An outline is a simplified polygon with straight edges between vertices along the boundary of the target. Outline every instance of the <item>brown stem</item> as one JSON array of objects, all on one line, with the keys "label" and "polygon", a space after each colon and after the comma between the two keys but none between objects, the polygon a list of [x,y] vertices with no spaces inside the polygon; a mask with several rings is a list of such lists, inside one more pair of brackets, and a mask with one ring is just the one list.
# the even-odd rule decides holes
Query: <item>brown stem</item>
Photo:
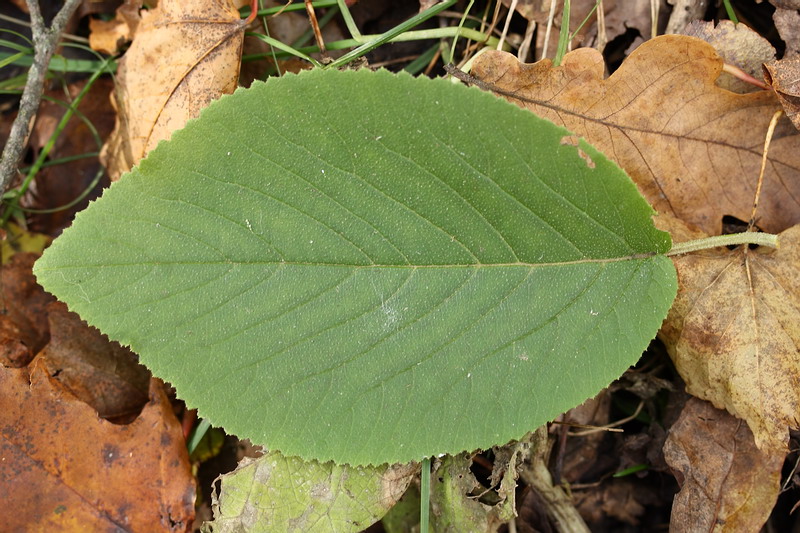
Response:
[{"label": "brown stem", "polygon": [[0,160],[0,192],[5,192],[18,172],[18,165],[26,146],[33,119],[38,109],[42,94],[48,67],[65,27],[72,15],[80,4],[82,0],[67,0],[52,22],[49,28],[45,25],[37,0],[26,0],[31,18],[32,37],[34,45],[34,57],[20,102],[19,111],[12,127]]}]

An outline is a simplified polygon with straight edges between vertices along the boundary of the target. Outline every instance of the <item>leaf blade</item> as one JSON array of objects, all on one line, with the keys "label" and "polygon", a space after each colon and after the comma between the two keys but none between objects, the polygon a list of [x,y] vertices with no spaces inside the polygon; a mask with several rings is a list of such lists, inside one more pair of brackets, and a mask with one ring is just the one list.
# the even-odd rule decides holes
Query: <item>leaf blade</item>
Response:
[{"label": "leaf blade", "polygon": [[[111,337],[131,345],[156,374],[174,382],[183,398],[216,424],[292,455],[355,464],[396,462],[490,445],[516,438],[596,392],[632,364],[655,333],[675,293],[674,268],[662,253],[670,249],[669,237],[652,226],[652,211],[623,172],[590,146],[573,140],[566,131],[477,90],[380,72],[310,73],[271,82],[225,99],[156,150],[75,223],[36,266],[42,283]],[[462,124],[459,113],[466,106],[477,123],[494,118],[504,126],[491,140],[508,148],[494,151]],[[264,406],[269,415],[228,407],[243,393],[248,405]],[[447,399],[450,420],[443,426],[436,407]],[[572,392],[559,381],[579,369]],[[95,259],[87,258],[79,243],[95,243]],[[345,94],[333,112],[326,94]],[[258,137],[267,124],[281,124],[270,136]],[[194,148],[197,137],[207,139],[206,153]],[[503,379],[512,383],[507,392],[496,391]],[[411,112],[398,114],[395,108],[404,102]]]}]

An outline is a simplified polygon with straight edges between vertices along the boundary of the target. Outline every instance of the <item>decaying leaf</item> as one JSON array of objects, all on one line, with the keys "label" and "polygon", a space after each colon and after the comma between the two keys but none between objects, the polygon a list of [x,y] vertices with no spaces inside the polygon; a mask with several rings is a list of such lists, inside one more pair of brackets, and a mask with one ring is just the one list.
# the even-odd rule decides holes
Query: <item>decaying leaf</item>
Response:
[{"label": "decaying leaf", "polygon": [[74,313],[69,312],[62,302],[54,302],[48,306],[47,311],[50,328],[50,342],[40,353],[40,357],[44,357],[49,373],[77,397],[94,408],[102,418],[113,418],[116,422],[131,416],[135,416],[147,401],[150,373],[138,363],[138,357],[128,349],[110,341],[96,329],[88,326]]},{"label": "decaying leaf", "polygon": [[232,92],[237,85],[244,25],[230,0],[195,1],[162,0],[156,8],[143,13],[133,43],[120,63],[113,101],[117,108],[118,115],[115,130],[104,147],[102,157],[113,181],[128,170],[161,140],[169,138],[172,132],[181,127],[221,94]]},{"label": "decaying leaf", "polygon": [[724,532],[758,531],[767,520],[778,496],[784,452],[760,450],[755,446],[752,434],[745,423],[724,411],[716,409],[709,403],[693,398],[688,401],[678,420],[672,427],[664,448],[665,457],[682,486],[674,501],[669,530],[676,533],[703,531]]},{"label": "decaying leaf", "polygon": [[361,531],[382,517],[401,498],[419,467],[415,464],[384,465],[377,467],[355,467],[301,460],[272,451],[256,459],[245,458],[232,473],[221,476],[222,489],[219,497],[212,495],[212,505],[214,509],[214,522],[204,525],[215,532],[266,531],[328,532],[335,531],[340,533]]},{"label": "decaying leaf", "polygon": [[86,153],[99,151],[102,142],[113,130],[116,115],[107,96],[114,86],[110,77],[102,77],[94,82],[78,105],[78,112],[91,119],[92,129],[83,120],[71,119],[58,134],[56,130],[66,111],[64,104],[65,98],[74,103],[76,98],[86,85],[85,80],[69,84],[65,87],[54,86],[44,93],[51,98],[46,98],[40,103],[36,121],[31,134],[30,147],[36,151],[54,141],[49,154],[50,161],[61,159],[66,160],[56,165],[47,165],[39,170],[27,193],[21,200],[22,207],[45,211],[38,213],[30,213],[27,218],[30,229],[52,235],[57,235],[70,224],[76,212],[85,208],[91,199],[97,198],[106,183],[102,166],[96,157],[85,157]]},{"label": "decaying leaf", "polygon": [[125,43],[130,41],[133,37],[141,20],[139,12],[142,6],[142,0],[125,0],[122,5],[117,8],[114,19],[108,21],[95,18],[90,19],[89,26],[90,30],[89,43],[91,48],[102,53],[113,55],[117,54]]},{"label": "decaying leaf", "polygon": [[2,229],[3,233],[0,233],[0,264],[4,265],[10,262],[15,255],[21,253],[33,253],[40,255],[45,248],[49,245],[52,240],[50,236],[25,229],[9,221],[6,227]]},{"label": "decaying leaf", "polygon": [[796,128],[800,129],[800,55],[793,58],[778,60],[767,63],[763,65],[765,81],[772,87],[781,104],[787,117],[792,121]]},{"label": "decaying leaf", "polygon": [[440,466],[432,476],[431,485],[431,493],[432,519],[434,531],[467,531],[486,532],[495,530],[488,530],[487,515],[489,507],[470,497],[474,489],[477,489],[480,485],[470,470],[471,458],[465,454],[444,457]]},{"label": "decaying leaf", "polygon": [[[700,38],[712,45],[725,63],[736,67],[758,80],[762,75],[762,64],[775,59],[775,50],[766,39],[744,24],[735,24],[729,20],[720,20],[717,24],[713,22],[695,21],[691,23],[684,29],[683,34]],[[761,90],[756,86],[734,77],[726,72],[722,72],[717,80],[719,86],[738,93],[747,93]]]},{"label": "decaying leaf", "polygon": [[679,278],[679,293],[662,328],[661,335],[679,372],[684,379],[689,393],[712,403],[747,421],[760,449],[785,449],[789,427],[797,427],[800,414],[800,292],[800,225],[781,233],[779,250],[763,249],[747,250],[744,246],[733,250],[721,249],[684,255],[674,258]]},{"label": "decaying leaf", "polygon": [[3,528],[9,531],[113,531],[184,532],[192,521],[195,489],[181,428],[162,389],[164,385],[154,379],[150,391],[150,401],[135,422],[122,427],[99,418],[93,408],[83,403],[61,387],[46,371],[40,358],[30,368],[14,369],[0,368],[0,481],[5,510]]},{"label": "decaying leaf", "polygon": [[773,20],[777,30],[781,38],[786,44],[786,50],[783,58],[795,57],[800,53],[800,12],[797,7],[793,9],[789,7],[777,7],[773,16]]},{"label": "decaying leaf", "polygon": [[[472,73],[498,94],[582,136],[624,168],[658,212],[673,214],[711,234],[720,234],[722,214],[732,215],[743,220],[749,219],[765,134],[770,118],[779,105],[773,95],[767,92],[738,95],[715,86],[723,62],[710,45],[693,37],[669,35],[652,39],[635,50],[612,76],[603,80],[603,57],[594,49],[578,49],[566,55],[562,65],[554,68],[548,59],[527,66],[505,52],[489,52],[476,59]],[[771,216],[759,223],[766,231],[780,231],[800,221],[800,154],[797,131],[780,130],[771,146],[760,209]]]},{"label": "decaying leaf", "polygon": [[0,268],[0,297],[2,301],[0,305],[3,311],[0,315],[0,364],[9,367],[21,367],[27,365],[48,341],[49,335],[46,315],[46,306],[55,299],[38,285],[31,271],[36,255],[32,253],[19,253],[14,255],[11,261]]}]

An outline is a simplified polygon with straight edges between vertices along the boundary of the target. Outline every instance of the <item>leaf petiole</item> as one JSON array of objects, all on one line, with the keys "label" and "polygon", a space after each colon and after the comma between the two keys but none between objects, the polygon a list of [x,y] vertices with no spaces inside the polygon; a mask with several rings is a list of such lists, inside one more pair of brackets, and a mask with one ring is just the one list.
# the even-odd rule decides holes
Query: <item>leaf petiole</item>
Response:
[{"label": "leaf petiole", "polygon": [[715,236],[678,243],[673,244],[672,249],[665,255],[670,256],[683,254],[717,247],[728,246],[733,246],[745,244],[752,244],[774,248],[778,248],[779,240],[778,235],[758,232],[745,232],[739,233]]}]

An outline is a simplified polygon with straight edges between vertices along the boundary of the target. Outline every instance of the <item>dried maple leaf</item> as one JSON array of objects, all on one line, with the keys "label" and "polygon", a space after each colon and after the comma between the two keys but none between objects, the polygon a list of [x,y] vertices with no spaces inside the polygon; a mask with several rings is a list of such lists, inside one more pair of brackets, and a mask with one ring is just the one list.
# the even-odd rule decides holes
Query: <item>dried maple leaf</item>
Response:
[{"label": "dried maple leaf", "polygon": [[244,27],[244,23],[230,0],[203,1],[162,0],[157,8],[143,13],[132,45],[120,62],[113,101],[118,113],[115,129],[103,149],[102,158],[113,181],[128,170],[161,140],[168,139],[173,131],[181,127],[221,94],[232,92],[237,84]]},{"label": "dried maple leaf", "polygon": [[136,420],[129,425],[119,426],[99,418],[95,411],[62,388],[47,372],[38,358],[29,369],[8,369],[0,367],[0,429],[0,488],[4,496],[5,512],[3,526],[8,531],[115,531],[184,532],[192,521],[195,489],[181,428],[173,413],[159,381],[153,380],[150,390],[150,401]]},{"label": "dried maple leaf", "polygon": [[759,447],[785,449],[789,427],[797,427],[800,416],[800,273],[800,225],[781,233],[779,250],[737,248],[731,251],[726,249],[690,254],[674,258],[681,288],[662,328],[661,335],[690,394],[705,399],[747,421]]},{"label": "dried maple leaf", "polygon": [[[635,50],[612,76],[603,80],[604,58],[594,49],[578,49],[566,55],[562,65],[554,68],[548,59],[527,65],[505,52],[489,52],[476,59],[472,72],[483,84],[511,101],[572,131],[585,138],[624,168],[657,211],[672,214],[714,235],[720,232],[722,214],[749,220],[755,183],[759,172],[765,131],[778,103],[770,92],[737,95],[714,84],[724,64],[711,45],[692,37],[669,35],[652,39]],[[800,221],[800,151],[797,147],[800,137],[794,129],[788,134],[782,129],[772,143],[760,206],[768,216],[758,222],[767,231],[779,231]]]},{"label": "dried maple leaf", "polygon": [[676,533],[702,531],[759,531],[768,518],[779,494],[781,471],[785,453],[761,450],[754,446],[752,436],[746,424],[724,411],[716,409],[707,402],[690,398],[678,420],[672,427],[664,448],[665,457],[682,486],[674,501],[669,531]]}]

